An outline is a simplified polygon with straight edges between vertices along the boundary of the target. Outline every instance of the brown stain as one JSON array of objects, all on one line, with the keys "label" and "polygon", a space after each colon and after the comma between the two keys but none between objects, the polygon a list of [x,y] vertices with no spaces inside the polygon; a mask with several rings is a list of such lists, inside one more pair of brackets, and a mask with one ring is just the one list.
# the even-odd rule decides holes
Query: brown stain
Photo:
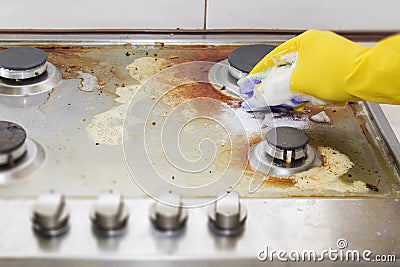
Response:
[{"label": "brown stain", "polygon": [[256,144],[262,141],[262,136],[259,134],[254,134],[250,136],[249,139],[249,147],[251,147]]},{"label": "brown stain", "polygon": [[269,176],[264,180],[263,185],[264,186],[274,187],[283,188],[293,187],[295,185],[295,181],[293,179],[286,177],[281,178]]},{"label": "brown stain", "polygon": [[[223,93],[210,84],[206,83],[199,83],[195,82],[193,83],[185,84],[177,87],[171,90],[164,95],[166,102],[173,107],[177,106],[185,101],[190,99],[201,98],[207,98],[214,99],[218,101],[226,104],[232,108],[240,108],[241,102],[243,102],[232,96],[227,95]],[[196,107],[198,109],[202,109],[209,108],[209,111],[213,111],[217,113],[221,112],[221,109],[215,110],[216,106],[215,105]]]},{"label": "brown stain", "polygon": [[55,46],[43,48],[48,55],[48,61],[55,65],[62,73],[63,79],[70,79],[79,78],[80,72],[87,73],[96,76],[98,80],[98,82],[102,87],[99,91],[109,94],[114,98],[119,97],[115,93],[117,87],[116,84],[128,83],[131,78],[125,68],[129,61],[125,63],[119,62],[119,58],[114,58],[109,56],[116,49],[123,49],[120,47],[74,47],[59,47]]},{"label": "brown stain", "polygon": [[[55,65],[62,73],[64,79],[71,79],[79,77],[79,72],[89,73],[96,76],[104,92],[114,93],[119,84],[136,84],[135,80],[130,76],[126,66],[130,64],[137,58],[145,56],[154,56],[156,58],[163,58],[171,61],[172,64],[177,64],[196,61],[206,61],[217,62],[227,58],[230,52],[237,47],[233,46],[216,46],[198,45],[164,46],[160,45],[151,47],[144,45],[133,48],[129,45],[101,46],[84,47],[80,46],[69,46],[53,44],[47,44],[45,45],[34,45],[46,51],[48,57],[48,61]],[[203,90],[201,85],[200,92],[194,94],[197,96],[210,94],[212,98],[219,98],[227,102],[229,97],[224,97],[224,94]],[[201,74],[197,73],[183,73],[189,77],[194,76],[198,81],[199,75],[206,81],[208,81],[208,69]],[[189,93],[184,94],[189,98]]]},{"label": "brown stain", "polygon": [[275,112],[273,114],[273,118],[276,119],[283,119],[281,118],[289,119],[293,121],[299,121],[304,120],[307,116],[308,115],[298,111],[289,110],[285,111]]},{"label": "brown stain", "polygon": [[61,70],[64,79],[68,79],[77,78],[79,75],[79,71],[94,74],[94,70],[97,69],[101,60],[96,58],[93,58],[87,55],[91,51],[95,48],[71,47],[59,47],[55,46],[51,47],[41,48],[48,54],[48,61],[55,65],[59,69]]},{"label": "brown stain", "polygon": [[[248,152],[253,146],[262,141],[262,138],[261,133],[254,133],[248,137],[248,143],[238,142],[238,140],[234,140],[234,141],[236,144],[240,144],[239,151],[241,151],[240,158],[240,160],[244,162],[248,162]],[[247,164],[246,172],[249,173],[255,173],[255,170],[249,165],[251,164]]]},{"label": "brown stain", "polygon": [[103,94],[103,93],[108,95],[114,98],[115,100],[115,98],[119,98],[120,96],[117,94],[113,92],[107,91],[109,90],[102,89],[98,89],[99,94]]},{"label": "brown stain", "polygon": [[221,46],[195,45],[191,45],[189,46],[180,46],[181,53],[177,54],[176,51],[176,47],[164,47],[162,51],[173,53],[172,57],[173,56],[179,56],[173,61],[179,63],[194,61],[201,61],[218,62],[223,60],[227,58],[230,52],[239,46]]},{"label": "brown stain", "polygon": [[357,115],[356,105],[349,104],[349,106],[351,109],[358,123],[358,127],[359,126],[369,145],[373,145],[374,142],[371,139],[370,141],[371,135],[369,131],[366,126],[365,119],[364,120],[363,116]]},{"label": "brown stain", "polygon": [[53,87],[48,93],[46,100],[37,107],[38,110],[42,112],[44,111],[42,109],[45,104],[47,104],[51,96],[55,89]]}]

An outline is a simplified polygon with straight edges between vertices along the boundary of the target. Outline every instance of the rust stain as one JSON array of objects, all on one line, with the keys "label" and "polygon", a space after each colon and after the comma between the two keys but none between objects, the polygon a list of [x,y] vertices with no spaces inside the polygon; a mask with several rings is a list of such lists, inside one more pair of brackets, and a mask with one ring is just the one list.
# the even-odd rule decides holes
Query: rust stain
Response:
[{"label": "rust stain", "polygon": [[115,99],[115,98],[119,98],[120,96],[117,94],[113,92],[108,91],[104,89],[100,89],[97,91],[101,94],[103,93],[109,95]]},{"label": "rust stain", "polygon": [[291,187],[295,185],[295,181],[292,179],[286,177],[282,178],[270,176],[268,176],[268,177],[263,183],[264,186],[271,186],[280,188],[284,188]]},{"label": "rust stain", "polygon": [[163,47],[166,45],[162,42],[155,42],[155,45]]},{"label": "rust stain", "polygon": [[259,134],[254,134],[250,136],[249,139],[249,147],[251,147],[256,144],[262,141],[262,136]]},{"label": "rust stain", "polygon": [[364,118],[358,114],[358,112],[355,105],[349,104],[349,106],[352,111],[354,115],[354,118],[357,120],[358,124],[358,125],[361,129],[363,134],[369,145],[373,145],[373,141],[370,140],[370,135],[369,131],[366,126],[367,126]]},{"label": "rust stain", "polygon": [[250,149],[252,147],[263,140],[262,139],[261,133],[255,133],[251,135],[250,135],[248,139],[248,143],[244,143],[238,142],[234,140],[236,144],[241,144],[239,148],[240,154],[238,155],[241,161],[246,163],[245,173],[250,176],[258,175],[259,174],[256,170],[252,168],[248,161],[248,152]]},{"label": "rust stain", "polygon": [[[248,152],[252,146],[253,147],[256,144],[262,141],[262,138],[261,133],[254,133],[248,137],[248,141],[247,143],[239,142],[236,140],[233,141],[237,144],[241,144],[239,151],[241,151],[240,158],[241,161],[244,162],[248,162]],[[251,164],[247,164],[246,171],[246,172],[251,173],[255,173],[255,170],[249,165]]]},{"label": "rust stain", "polygon": [[[43,46],[38,46],[46,52],[48,56],[48,61],[55,65],[62,73],[64,79],[68,79],[79,78],[80,72],[88,73],[92,75],[96,76],[104,92],[115,93],[118,84],[134,84],[135,80],[130,76],[126,67],[136,59],[145,56],[154,55],[158,58],[173,59],[175,64],[197,61],[206,61],[217,62],[227,58],[230,52],[237,47],[231,46],[219,46],[193,45],[171,46],[164,46],[160,43],[156,47],[140,46],[133,48],[129,45],[103,46],[86,47],[76,46],[63,46],[55,44],[50,44]],[[217,93],[210,90],[207,92],[201,89],[198,95],[211,94],[213,98],[218,98]],[[209,79],[205,69],[201,75],[205,82]],[[223,94],[219,93],[219,98],[224,98]],[[190,75],[196,75],[197,81],[199,73]]]},{"label": "rust stain", "polygon": [[47,47],[42,49],[48,54],[48,61],[53,64],[62,71],[63,78],[67,79],[76,78],[79,74],[78,72],[80,71],[93,74],[95,69],[97,69],[101,59],[92,58],[87,55],[91,49],[84,48],[80,47],[58,47]]},{"label": "rust stain", "polygon": [[[195,82],[193,83],[185,84],[177,87],[170,91],[165,94],[164,102],[170,106],[174,107],[187,100],[201,97],[214,99],[224,103],[233,108],[239,108],[242,101],[232,96],[227,95],[223,93],[219,90],[214,88],[211,84],[205,83],[199,83]],[[196,108],[200,109],[208,108],[207,107],[197,107]],[[210,106],[209,108],[215,108],[215,106]],[[216,113],[222,110],[215,110]]]},{"label": "rust stain", "polygon": [[181,60],[196,61],[201,61],[218,62],[228,58],[229,53],[237,47],[227,46],[229,47],[213,47],[206,46],[202,47],[195,47],[197,48],[193,50],[189,48],[187,49],[189,49],[188,54]]},{"label": "rust stain", "polygon": [[47,104],[51,96],[55,89],[53,88],[52,87],[51,92],[50,90],[45,101],[38,106],[37,109],[42,112],[43,112],[42,107],[46,104]]}]

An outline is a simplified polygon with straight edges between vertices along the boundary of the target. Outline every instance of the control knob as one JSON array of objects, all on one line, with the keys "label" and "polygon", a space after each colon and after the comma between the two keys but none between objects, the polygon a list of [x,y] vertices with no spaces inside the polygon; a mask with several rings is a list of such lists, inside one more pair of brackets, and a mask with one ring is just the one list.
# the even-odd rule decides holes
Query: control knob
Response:
[{"label": "control knob", "polygon": [[217,199],[215,203],[212,207],[209,212],[209,227],[215,234],[223,236],[234,236],[238,235],[242,232],[244,228],[244,224],[247,217],[247,210],[244,205],[241,204],[239,200],[239,194],[235,191],[227,192],[219,192],[217,195]]},{"label": "control knob", "polygon": [[171,192],[167,192],[160,195],[158,199],[159,201],[155,203],[151,206],[149,218],[155,228],[161,231],[167,232],[171,232],[183,229],[187,220],[187,211],[182,208],[182,201],[180,196],[175,194]]},{"label": "control knob", "polygon": [[66,207],[65,200],[65,196],[62,194],[52,190],[44,194],[40,195],[33,208],[32,223],[34,231],[40,235],[46,237],[54,237],[62,235],[66,233],[69,229],[69,213]]},{"label": "control knob", "polygon": [[114,237],[122,235],[126,231],[127,224],[129,217],[129,213],[124,201],[123,197],[120,193],[113,190],[108,190],[101,193],[97,199],[96,203],[94,205],[90,218],[92,222],[93,229],[96,234],[103,237]]}]

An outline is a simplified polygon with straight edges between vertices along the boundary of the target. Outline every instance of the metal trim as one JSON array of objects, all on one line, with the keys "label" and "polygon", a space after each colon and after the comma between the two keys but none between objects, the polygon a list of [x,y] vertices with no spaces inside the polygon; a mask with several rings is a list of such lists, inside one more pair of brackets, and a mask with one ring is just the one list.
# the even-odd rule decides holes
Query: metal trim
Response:
[{"label": "metal trim", "polygon": [[400,144],[391,126],[379,104],[370,102],[365,102],[367,108],[371,116],[371,118],[375,125],[378,129],[379,135],[380,133],[390,154],[395,163],[395,165],[398,169],[400,166]]},{"label": "metal trim", "polygon": [[33,95],[42,93],[46,93],[55,87],[61,82],[62,78],[61,71],[57,69],[54,65],[50,63],[46,63],[45,66],[47,66],[47,76],[38,76],[34,78],[27,80],[20,80],[21,83],[14,81],[9,81],[4,79],[0,79],[0,96],[20,96]]},{"label": "metal trim", "polygon": [[[0,45],[5,46],[11,46],[31,44],[41,45],[47,45],[49,44],[57,46],[66,45],[125,45],[133,43],[140,45],[144,44],[153,45],[175,44],[186,45],[200,44],[204,45],[223,44],[229,45],[262,43],[271,44],[279,44],[304,32],[303,30],[296,31],[282,30],[199,30],[111,30],[83,30],[31,30],[0,30]],[[394,31],[371,32],[367,31],[334,31],[337,33],[354,41],[360,42],[364,44],[371,44],[395,33]]]},{"label": "metal trim", "polygon": [[45,63],[37,67],[26,70],[16,70],[8,69],[0,67],[0,76],[4,78],[18,80],[27,79],[39,76],[45,72],[47,68],[47,63]]},{"label": "metal trim", "polygon": [[0,152],[0,166],[8,164],[11,159],[12,164],[13,163],[14,163],[24,155],[27,149],[27,142],[25,139],[25,142],[19,147],[9,153],[1,154]]}]

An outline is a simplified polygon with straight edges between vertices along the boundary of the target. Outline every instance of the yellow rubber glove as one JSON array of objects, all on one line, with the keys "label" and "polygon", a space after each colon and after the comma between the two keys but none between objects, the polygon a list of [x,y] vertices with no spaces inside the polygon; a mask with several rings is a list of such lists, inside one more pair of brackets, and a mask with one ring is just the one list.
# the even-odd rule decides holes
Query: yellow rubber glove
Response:
[{"label": "yellow rubber glove", "polygon": [[290,89],[294,92],[312,96],[328,102],[344,102],[362,100],[381,103],[400,104],[400,34],[382,40],[373,47],[362,46],[329,31],[308,30],[302,34],[280,45],[257,64],[250,73],[249,77],[265,71],[281,63],[282,56],[297,52],[296,64],[290,78]]}]

